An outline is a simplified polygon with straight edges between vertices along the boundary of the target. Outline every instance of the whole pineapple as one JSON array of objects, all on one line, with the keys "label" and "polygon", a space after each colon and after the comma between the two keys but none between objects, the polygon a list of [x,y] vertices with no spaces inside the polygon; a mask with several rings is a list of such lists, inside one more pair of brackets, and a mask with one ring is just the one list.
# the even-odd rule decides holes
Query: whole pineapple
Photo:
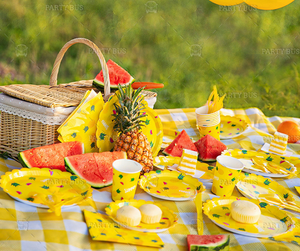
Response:
[{"label": "whole pineapple", "polygon": [[140,119],[148,115],[142,113],[143,108],[144,110],[143,98],[140,94],[142,90],[142,87],[134,91],[133,90],[130,84],[123,89],[122,89],[121,85],[118,85],[119,93],[116,94],[119,100],[119,105],[115,104],[116,113],[113,115],[115,124],[114,129],[119,133],[119,137],[114,147],[114,151],[123,151],[127,152],[127,157],[140,163],[143,167],[141,174],[153,170],[153,160],[151,148],[146,136],[141,132],[141,127],[145,125],[145,121]]}]

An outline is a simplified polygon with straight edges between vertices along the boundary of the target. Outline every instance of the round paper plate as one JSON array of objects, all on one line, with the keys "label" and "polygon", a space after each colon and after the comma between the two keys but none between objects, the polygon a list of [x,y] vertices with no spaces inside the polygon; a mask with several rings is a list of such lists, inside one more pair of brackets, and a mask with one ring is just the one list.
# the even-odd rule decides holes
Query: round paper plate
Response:
[{"label": "round paper plate", "polygon": [[[203,210],[204,214],[208,216],[215,224],[224,229],[231,232],[252,237],[272,237],[281,234],[289,232],[294,228],[294,223],[291,217],[284,211],[279,209],[278,207],[272,206],[266,203],[260,203],[256,200],[250,200],[246,198],[242,197],[236,197],[232,196],[224,199],[222,198],[214,198],[206,202],[203,206]],[[247,200],[252,202],[259,206],[261,210],[261,215],[257,223],[251,224],[240,223],[235,221],[231,216],[230,210],[232,201],[233,202],[237,200]]]},{"label": "round paper plate", "polygon": [[194,199],[197,193],[205,191],[205,188],[201,182],[189,175],[188,175],[174,171],[164,170],[165,171],[155,170],[157,171],[152,171],[141,176],[139,183],[140,187],[147,193],[154,197],[166,200],[179,201],[184,201]]},{"label": "round paper plate", "polygon": [[221,116],[220,129],[220,139],[230,139],[239,136],[247,129],[248,125],[245,121],[239,118],[230,116]]},{"label": "round paper plate", "polygon": [[[139,200],[125,200],[119,201],[121,200],[114,202],[113,202],[108,205],[105,209],[107,215],[113,220],[117,223],[126,228],[133,230],[144,232],[161,232],[165,231],[176,224],[178,219],[176,214],[173,211],[166,207],[161,205],[161,204],[149,201]],[[145,204],[153,204],[159,207],[162,211],[162,217],[159,223],[153,224],[146,224],[141,222],[138,226],[131,227],[118,221],[116,217],[117,210],[122,207],[125,206],[129,205],[138,208]]]},{"label": "round paper plate", "polygon": [[[246,177],[238,182],[236,186],[237,188],[240,192],[242,194],[246,197],[250,199],[254,199],[259,200],[259,195],[264,194],[274,194],[279,197],[282,201],[296,201],[300,202],[300,201],[299,197],[295,195],[290,191],[272,179],[270,178],[266,178],[260,175],[252,174],[247,174],[246,172]],[[291,208],[286,208],[289,209]]]},{"label": "round paper plate", "polygon": [[[109,99],[105,104],[103,109],[100,113],[99,119],[97,123],[97,129],[96,134],[97,142],[97,146],[100,152],[109,151],[113,148],[118,138],[118,135],[113,128],[114,126],[113,118],[112,114],[116,113],[115,109],[114,104],[118,103],[118,99],[116,95],[112,95]],[[152,155],[155,157],[160,150],[162,144],[163,138],[163,129],[162,124],[160,119],[154,110],[148,107],[145,101],[145,107],[144,112],[148,115],[141,119],[145,121],[145,126],[142,127],[142,132],[144,133],[148,140],[152,149]]]},{"label": "round paper plate", "polygon": [[51,199],[54,197],[61,206],[70,206],[80,202],[91,196],[92,192],[91,186],[84,180],[75,175],[73,175],[67,172],[63,172],[59,170],[53,170],[46,168],[38,169],[40,168],[23,168],[21,169],[16,169],[11,172],[8,172],[1,176],[1,186],[5,192],[9,194],[13,198],[21,202],[31,206],[46,208],[50,208],[43,202],[47,198]]},{"label": "round paper plate", "polygon": [[236,149],[232,150],[226,150],[222,152],[222,155],[231,156],[240,160],[245,166],[243,170],[244,172],[257,174],[266,177],[274,177],[278,178],[287,177],[291,174],[270,173],[272,172],[267,173],[262,171],[258,168],[256,166],[251,159],[255,158],[266,164],[271,163],[278,166],[294,174],[296,173],[296,167],[284,158],[277,155],[272,154],[260,151],[261,152],[251,150],[247,150]]}]

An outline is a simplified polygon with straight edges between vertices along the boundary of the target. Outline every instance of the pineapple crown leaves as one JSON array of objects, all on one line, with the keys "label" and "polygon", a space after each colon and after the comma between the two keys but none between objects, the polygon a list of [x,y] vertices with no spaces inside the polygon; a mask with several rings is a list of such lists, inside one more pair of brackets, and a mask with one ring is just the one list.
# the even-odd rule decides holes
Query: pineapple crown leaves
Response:
[{"label": "pineapple crown leaves", "polygon": [[140,119],[148,115],[141,113],[146,108],[143,102],[144,98],[141,92],[144,88],[139,88],[134,91],[131,86],[131,84],[127,86],[123,89],[119,83],[118,88],[119,92],[115,93],[119,101],[119,104],[114,104],[116,112],[113,116],[114,117],[113,121],[115,122],[114,129],[119,132],[124,133],[131,131],[135,129],[139,130],[145,125],[145,121]]}]

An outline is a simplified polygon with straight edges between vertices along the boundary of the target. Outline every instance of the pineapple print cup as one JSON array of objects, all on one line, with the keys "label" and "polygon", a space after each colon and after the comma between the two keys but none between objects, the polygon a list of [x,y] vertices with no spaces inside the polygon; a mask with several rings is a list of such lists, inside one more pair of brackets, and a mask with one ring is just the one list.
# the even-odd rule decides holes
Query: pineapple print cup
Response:
[{"label": "pineapple print cup", "polygon": [[141,170],[142,170],[142,165],[137,162],[133,160],[127,159],[120,159],[113,162],[113,174],[112,195],[112,199],[113,201],[120,200],[125,200],[123,199],[129,200],[134,198],[135,193]]},{"label": "pineapple print cup", "polygon": [[211,191],[216,195],[220,196],[221,197],[229,197],[231,196],[235,186],[237,182],[241,172],[244,167],[244,164],[239,160],[235,158],[228,156],[222,156],[222,155],[217,157],[217,162],[214,174],[213,182]]},{"label": "pineapple print cup", "polygon": [[208,114],[208,106],[203,106],[201,107],[196,109],[196,115],[197,127],[199,131],[200,135],[200,137],[204,137],[208,134],[217,139],[218,140],[220,140],[220,111],[217,111],[213,113]]}]

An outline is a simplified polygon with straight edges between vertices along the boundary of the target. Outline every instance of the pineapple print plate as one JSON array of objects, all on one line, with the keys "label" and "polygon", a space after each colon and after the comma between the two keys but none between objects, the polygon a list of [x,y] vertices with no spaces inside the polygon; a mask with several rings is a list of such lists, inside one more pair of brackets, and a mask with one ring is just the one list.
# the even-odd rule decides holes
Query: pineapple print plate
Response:
[{"label": "pineapple print plate", "polygon": [[[140,200],[121,200],[110,203],[105,209],[106,214],[114,221],[124,227],[133,230],[144,232],[163,232],[167,230],[176,224],[178,219],[176,214],[173,211],[166,207],[161,205],[161,204],[155,202]],[[118,209],[124,206],[128,206],[129,205],[138,208],[145,204],[153,204],[157,206],[161,209],[162,213],[162,217],[159,223],[153,224],[146,224],[142,222],[137,226],[127,226],[127,225],[120,222],[116,219],[116,214]]]},{"label": "pineapple print plate", "polygon": [[220,129],[220,139],[231,139],[241,135],[247,129],[248,125],[245,121],[239,118],[230,116],[221,116]]},{"label": "pineapple print plate", "polygon": [[1,176],[1,186],[5,192],[18,201],[32,206],[44,208],[49,208],[53,211],[54,210],[60,211],[61,206],[70,206],[81,202],[92,195],[92,191],[91,186],[84,180],[75,175],[73,175],[67,172],[63,172],[59,170],[53,170],[46,168],[38,169],[40,168],[23,168],[21,169],[16,169],[11,172],[6,172],[5,175]]},{"label": "pineapple print plate", "polygon": [[245,178],[238,182],[236,186],[240,193],[244,196],[250,199],[254,199],[258,200],[262,202],[267,202],[273,205],[277,205],[284,208],[289,209],[300,212],[300,208],[294,203],[300,204],[300,198],[294,194],[289,190],[282,186],[272,179],[264,177],[260,175],[252,174],[245,173]]},{"label": "pineapple print plate", "polygon": [[[222,152],[222,155],[231,156],[240,160],[245,166],[243,170],[244,172],[257,174],[262,176],[267,177],[281,178],[290,176],[291,177],[296,174],[296,167],[288,161],[283,157],[276,155],[260,151],[259,151],[235,149],[233,150],[226,150]],[[280,172],[286,172],[284,173],[278,173]]]},{"label": "pineapple print plate", "polygon": [[140,187],[147,193],[154,197],[166,200],[177,201],[182,201],[191,200],[195,198],[198,193],[205,191],[205,188],[201,182],[189,175],[175,171],[163,170],[165,171],[158,170],[152,171],[141,176],[139,183]]},{"label": "pineapple print plate", "polygon": [[[218,226],[226,230],[234,233],[248,236],[253,237],[272,237],[284,233],[291,232],[295,226],[293,221],[291,217],[284,211],[275,206],[272,206],[267,203],[261,203],[256,200],[250,200],[246,198],[242,197],[236,197],[232,196],[228,198],[213,198],[212,200],[208,200],[203,206],[203,210],[204,214]],[[257,223],[251,224],[240,223],[232,219],[230,211],[231,209],[231,203],[237,200],[246,200],[258,205],[261,211],[261,215]]]},{"label": "pineapple print plate", "polygon": [[[116,95],[113,95],[105,105],[100,115],[97,125],[96,137],[97,139],[97,146],[100,152],[109,151],[113,148],[118,138],[118,134],[114,131],[113,126],[114,128],[114,123],[112,114],[116,113],[115,109],[114,104],[118,102],[118,99]],[[152,149],[152,155],[156,156],[160,150],[162,144],[163,138],[163,130],[162,123],[160,119],[154,110],[150,108],[146,105],[144,112],[148,115],[141,119],[145,121],[145,126],[142,127],[142,131],[147,138],[149,142]]]}]

